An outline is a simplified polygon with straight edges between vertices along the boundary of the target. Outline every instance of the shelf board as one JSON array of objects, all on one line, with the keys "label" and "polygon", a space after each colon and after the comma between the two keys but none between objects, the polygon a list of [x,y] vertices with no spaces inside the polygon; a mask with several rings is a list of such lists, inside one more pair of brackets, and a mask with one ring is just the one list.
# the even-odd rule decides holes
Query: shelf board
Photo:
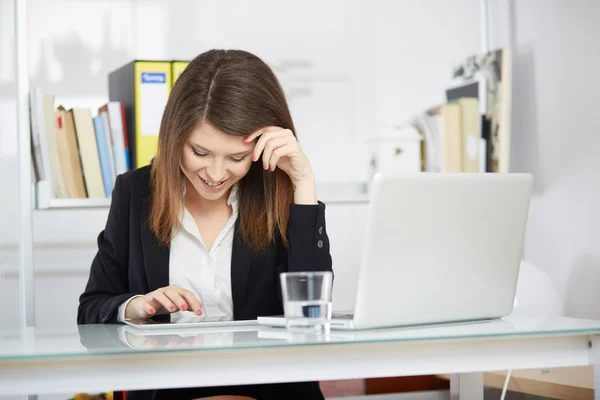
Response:
[{"label": "shelf board", "polygon": [[49,207],[45,208],[37,208],[37,210],[71,209],[78,209],[101,208],[109,208],[111,200],[110,198],[98,199],[90,199],[86,198],[78,199],[62,198],[64,199],[51,199],[50,202]]},{"label": "shelf board", "polygon": [[[344,203],[368,203],[369,199],[369,195],[366,190],[366,183],[321,183],[317,185],[318,187],[319,199],[327,204]],[[59,210],[92,209],[109,209],[111,201],[111,198],[93,199],[84,198],[78,199],[62,198],[60,199],[50,199],[47,206],[36,207],[36,211]]]},{"label": "shelf board", "polygon": [[[109,208],[111,200],[109,197],[108,199],[52,199],[48,208],[39,207],[35,210],[40,211],[55,210],[92,209],[96,209]],[[326,204],[347,203],[368,203],[369,199],[368,194],[359,193],[355,194],[351,194],[341,193],[337,194],[329,193],[329,194],[318,198]]]}]

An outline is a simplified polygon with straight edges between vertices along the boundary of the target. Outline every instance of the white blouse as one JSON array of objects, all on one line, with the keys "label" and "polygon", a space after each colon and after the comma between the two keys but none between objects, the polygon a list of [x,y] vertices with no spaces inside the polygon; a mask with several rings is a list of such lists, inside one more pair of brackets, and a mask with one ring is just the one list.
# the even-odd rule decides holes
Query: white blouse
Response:
[{"label": "white blouse", "polygon": [[[232,213],[225,226],[216,238],[209,252],[206,247],[193,217],[189,211],[184,206],[181,218],[180,230],[172,240],[170,246],[169,273],[169,285],[174,284],[191,291],[203,305],[203,316],[233,316],[233,307],[231,283],[231,262],[235,222],[238,217],[238,186],[234,185],[229,196],[227,204],[232,207]],[[175,322],[198,317],[191,311],[179,311],[171,314],[171,321]],[[140,296],[134,296],[119,306],[118,320],[123,323],[125,310],[129,301]]]}]

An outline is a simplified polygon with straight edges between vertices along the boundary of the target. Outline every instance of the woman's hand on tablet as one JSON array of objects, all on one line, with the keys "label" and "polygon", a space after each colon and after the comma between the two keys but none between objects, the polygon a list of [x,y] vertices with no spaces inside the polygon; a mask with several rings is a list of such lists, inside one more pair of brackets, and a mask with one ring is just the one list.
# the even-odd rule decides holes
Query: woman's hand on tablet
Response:
[{"label": "woman's hand on tablet", "polygon": [[192,292],[175,285],[171,285],[156,290],[145,295],[135,298],[128,303],[125,312],[125,318],[130,319],[147,319],[159,314],[167,314],[179,311],[189,311],[198,315],[202,315],[202,303],[198,301]]}]

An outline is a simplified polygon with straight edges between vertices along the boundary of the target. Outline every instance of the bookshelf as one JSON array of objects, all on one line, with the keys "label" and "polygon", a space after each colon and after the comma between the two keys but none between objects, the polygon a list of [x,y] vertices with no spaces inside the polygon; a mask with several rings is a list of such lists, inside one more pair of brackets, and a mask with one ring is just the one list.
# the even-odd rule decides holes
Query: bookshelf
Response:
[{"label": "bookshelf", "polygon": [[51,188],[47,181],[32,183],[33,170],[32,166],[30,108],[30,93],[31,85],[29,73],[28,44],[28,0],[14,0],[15,48],[15,61],[16,85],[15,89],[17,133],[18,215],[18,251],[20,314],[21,318],[20,325],[24,332],[28,331],[36,325],[34,274],[35,268],[33,258],[34,245],[33,236],[33,219],[34,211],[56,210],[109,209],[111,198],[56,198],[50,195]]},{"label": "bookshelf", "polygon": [[30,196],[32,199],[32,206],[35,211],[44,211],[71,209],[110,208],[111,198],[52,198],[45,189],[41,189],[38,185],[32,183],[32,195]]}]

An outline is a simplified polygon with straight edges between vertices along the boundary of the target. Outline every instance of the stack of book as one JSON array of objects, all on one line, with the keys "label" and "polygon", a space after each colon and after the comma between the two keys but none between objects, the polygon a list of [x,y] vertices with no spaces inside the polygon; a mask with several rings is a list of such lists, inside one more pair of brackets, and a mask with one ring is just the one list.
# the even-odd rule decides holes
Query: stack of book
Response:
[{"label": "stack of book", "polygon": [[33,179],[44,186],[42,190],[48,191],[51,198],[106,198],[111,196],[116,176],[129,170],[130,164],[128,153],[128,140],[124,106],[122,102],[109,102],[95,111],[96,116],[92,117],[92,110],[88,108],[78,108],[66,109],[62,106],[55,107],[55,96],[51,94],[44,94],[40,88],[34,87],[30,92],[31,131],[32,145]]},{"label": "stack of book", "polygon": [[30,90],[30,104],[33,181],[36,185],[36,208],[49,208],[53,199],[106,199],[111,197],[117,175],[149,164],[156,153],[161,118],[173,83],[187,65],[188,61],[149,61],[135,60],[108,75],[109,101],[96,109],[55,107],[55,95],[44,93],[38,86]]},{"label": "stack of book", "polygon": [[470,56],[454,68],[452,76],[453,84],[445,91],[446,103],[431,108],[413,117],[410,122],[414,126],[423,134],[424,139],[425,171],[434,172],[508,172],[510,161],[511,81],[511,57],[508,49],[498,49],[487,53]]}]

